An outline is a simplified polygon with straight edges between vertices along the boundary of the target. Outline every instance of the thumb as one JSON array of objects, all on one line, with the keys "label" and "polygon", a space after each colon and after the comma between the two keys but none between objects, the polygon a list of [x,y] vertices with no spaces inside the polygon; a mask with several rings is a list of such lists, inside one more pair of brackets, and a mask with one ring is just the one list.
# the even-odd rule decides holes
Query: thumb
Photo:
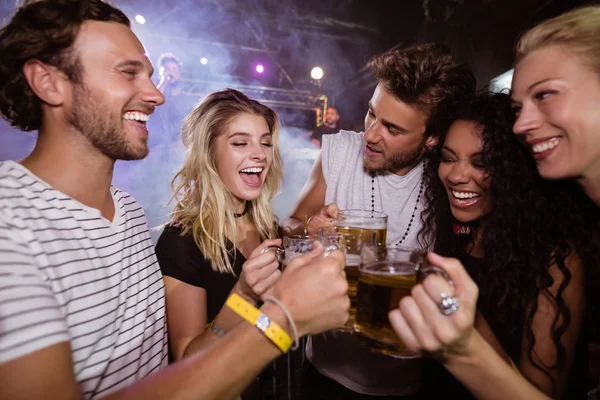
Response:
[{"label": "thumb", "polygon": [[325,206],[324,210],[324,214],[327,216],[331,218],[337,218],[337,214],[338,214],[340,210],[336,203],[330,203],[329,205]]}]

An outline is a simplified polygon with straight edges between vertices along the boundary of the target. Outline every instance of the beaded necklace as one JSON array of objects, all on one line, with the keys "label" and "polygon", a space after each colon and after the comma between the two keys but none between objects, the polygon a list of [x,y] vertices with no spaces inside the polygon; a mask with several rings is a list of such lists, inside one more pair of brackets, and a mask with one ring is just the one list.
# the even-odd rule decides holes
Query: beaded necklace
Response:
[{"label": "beaded necklace", "polygon": [[[421,178],[419,191],[415,205],[408,225],[403,237],[394,245],[397,246],[403,243],[407,236],[409,232],[415,216],[423,189],[423,178]],[[375,174],[371,174],[371,178],[372,178],[371,182],[372,190],[371,194],[372,212],[375,212],[375,202],[374,198],[375,190]]]}]

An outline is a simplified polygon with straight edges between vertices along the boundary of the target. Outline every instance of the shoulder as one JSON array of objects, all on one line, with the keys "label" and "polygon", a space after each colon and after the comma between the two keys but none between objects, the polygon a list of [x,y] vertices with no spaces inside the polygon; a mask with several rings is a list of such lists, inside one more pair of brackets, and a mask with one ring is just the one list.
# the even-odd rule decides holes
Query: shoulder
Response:
[{"label": "shoulder", "polygon": [[35,185],[37,182],[31,174],[23,167],[19,164],[13,161],[0,162],[0,209],[9,209],[19,205],[23,205],[31,202],[35,192]]},{"label": "shoulder", "polygon": [[10,236],[11,240],[18,240],[22,234],[24,241],[28,236],[31,240],[31,229],[39,229],[39,221],[48,221],[60,214],[59,204],[65,207],[67,198],[63,194],[58,192],[36,177],[21,165],[13,161],[0,162],[0,229]]},{"label": "shoulder", "polygon": [[362,140],[363,134],[359,132],[341,130],[337,133],[323,136],[323,149],[328,148],[332,148],[333,151],[337,151],[341,147],[349,147],[362,146],[363,138]]},{"label": "shoulder", "polygon": [[191,284],[197,285],[199,276],[211,272],[212,268],[210,261],[206,259],[201,251],[195,243],[192,233],[189,231],[184,234],[182,228],[176,226],[168,225],[164,229],[159,238],[156,247],[156,255],[163,275],[169,276]]},{"label": "shoulder", "polygon": [[158,240],[156,247],[156,254],[168,252],[170,253],[174,252],[195,253],[202,255],[202,254],[195,242],[191,231],[184,232],[183,227],[172,225],[167,225],[163,230]]},{"label": "shoulder", "polygon": [[352,163],[350,167],[353,167],[356,159],[359,158],[363,150],[363,144],[362,133],[350,131],[340,131],[339,133],[323,136],[321,158],[323,173],[326,178],[331,174],[335,175],[340,173],[342,167],[348,167],[347,163]]},{"label": "shoulder", "polygon": [[144,210],[143,209],[136,199],[130,194],[116,187],[111,186],[111,193],[116,204],[124,209],[126,213],[130,214],[131,213],[142,212],[143,214]]}]

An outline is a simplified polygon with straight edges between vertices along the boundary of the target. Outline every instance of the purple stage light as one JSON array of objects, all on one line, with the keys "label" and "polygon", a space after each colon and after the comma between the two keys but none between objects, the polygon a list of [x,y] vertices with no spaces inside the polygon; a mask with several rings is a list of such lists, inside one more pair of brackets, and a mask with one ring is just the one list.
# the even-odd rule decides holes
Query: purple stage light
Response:
[{"label": "purple stage light", "polygon": [[256,72],[260,73],[261,75],[264,71],[264,66],[260,64],[256,65]]}]

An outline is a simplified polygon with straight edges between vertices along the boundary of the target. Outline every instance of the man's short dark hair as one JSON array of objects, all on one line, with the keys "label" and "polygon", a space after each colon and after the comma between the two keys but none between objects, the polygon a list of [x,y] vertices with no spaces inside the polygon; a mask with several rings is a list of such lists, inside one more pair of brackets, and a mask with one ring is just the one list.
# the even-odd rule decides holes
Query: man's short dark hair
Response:
[{"label": "man's short dark hair", "polygon": [[13,126],[25,131],[39,130],[42,120],[42,102],[30,88],[23,71],[24,64],[29,60],[34,59],[55,67],[65,73],[70,80],[78,83],[81,79],[81,66],[77,56],[73,50],[73,45],[84,22],[89,20],[119,23],[130,27],[130,21],[123,12],[101,0],[40,0],[27,2],[17,10],[11,21],[0,30],[0,113]]}]

